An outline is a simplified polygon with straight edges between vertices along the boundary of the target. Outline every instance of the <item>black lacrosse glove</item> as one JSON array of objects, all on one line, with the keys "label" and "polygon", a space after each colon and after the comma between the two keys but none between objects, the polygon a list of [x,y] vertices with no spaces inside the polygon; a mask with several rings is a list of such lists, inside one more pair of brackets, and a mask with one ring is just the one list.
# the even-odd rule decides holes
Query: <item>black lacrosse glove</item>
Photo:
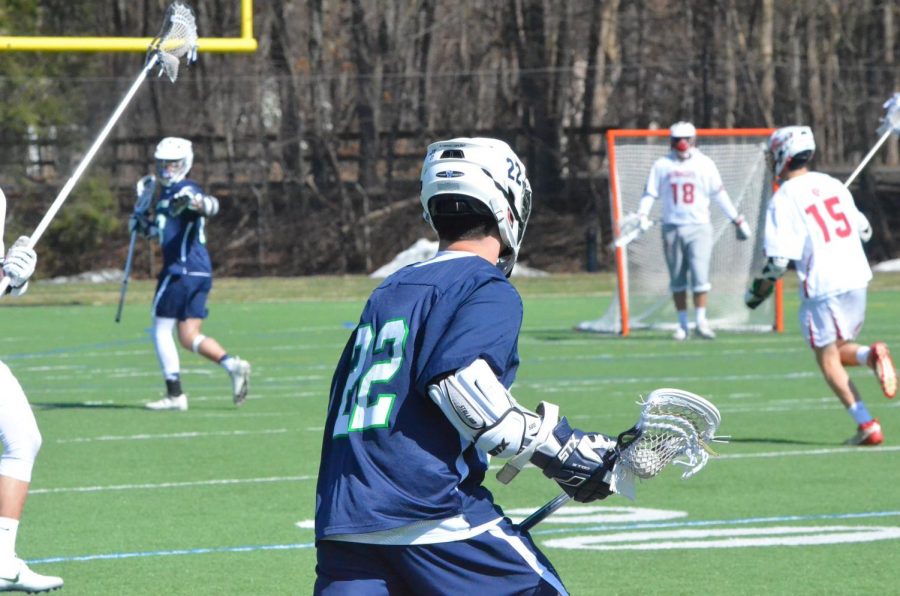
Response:
[{"label": "black lacrosse glove", "polygon": [[156,234],[156,227],[150,217],[145,213],[134,213],[129,220],[129,232],[135,232],[141,235],[149,237]]},{"label": "black lacrosse glove", "polygon": [[555,480],[566,493],[576,501],[586,503],[605,498],[614,493],[610,487],[607,476],[612,470],[618,455],[616,440],[599,433],[587,433],[570,427],[567,420],[564,416],[552,431],[553,438],[560,447],[555,456],[548,455],[540,449],[532,456],[531,462],[543,470],[544,475]]},{"label": "black lacrosse glove", "polygon": [[775,283],[768,279],[762,278],[757,278],[753,280],[751,287],[746,292],[744,299],[746,305],[751,309],[755,309],[760,305],[773,293]]}]

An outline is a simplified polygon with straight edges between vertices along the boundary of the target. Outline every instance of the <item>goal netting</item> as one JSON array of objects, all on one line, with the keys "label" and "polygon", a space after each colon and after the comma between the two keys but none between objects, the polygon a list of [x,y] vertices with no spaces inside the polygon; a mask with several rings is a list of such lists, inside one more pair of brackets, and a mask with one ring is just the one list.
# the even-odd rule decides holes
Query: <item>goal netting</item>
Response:
[{"label": "goal netting", "polygon": [[[764,148],[772,129],[699,129],[697,133],[697,147],[716,163],[727,191],[738,212],[743,214],[752,228],[754,237],[744,242],[737,241],[734,226],[713,200],[710,206],[714,243],[710,273],[711,284],[706,315],[714,329],[749,331],[771,331],[775,323],[781,294],[754,310],[747,309],[743,301],[745,290],[763,266],[763,236],[766,204],[772,192],[773,179],[765,161]],[[625,247],[616,249],[617,287],[607,310],[600,318],[582,322],[576,328],[583,331],[618,333],[626,336],[631,329],[675,329],[677,319],[671,297],[668,274],[663,253],[660,225],[656,225]],[[610,203],[614,231],[623,216],[637,211],[647,176],[654,161],[669,152],[669,132],[665,130],[612,130],[606,133],[610,168]],[[661,207],[655,204],[650,218],[658,219]],[[693,311],[689,295],[689,312]]]}]

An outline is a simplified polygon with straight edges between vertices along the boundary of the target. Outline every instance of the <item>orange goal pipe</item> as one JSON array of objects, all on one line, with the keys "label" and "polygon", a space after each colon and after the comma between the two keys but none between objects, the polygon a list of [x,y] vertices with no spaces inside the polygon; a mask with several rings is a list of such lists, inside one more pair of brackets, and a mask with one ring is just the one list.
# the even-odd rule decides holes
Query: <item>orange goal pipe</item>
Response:
[{"label": "orange goal pipe", "polygon": [[[624,337],[629,336],[629,330],[627,278],[625,274],[625,248],[616,246],[616,255],[617,285],[620,311],[620,321],[621,329],[620,334]],[[613,238],[617,238],[619,234],[619,225],[620,207],[618,197],[618,177],[611,175],[610,180],[611,206],[612,205]],[[607,135],[607,144],[610,172],[616,172],[615,139],[615,130],[608,130]]]}]

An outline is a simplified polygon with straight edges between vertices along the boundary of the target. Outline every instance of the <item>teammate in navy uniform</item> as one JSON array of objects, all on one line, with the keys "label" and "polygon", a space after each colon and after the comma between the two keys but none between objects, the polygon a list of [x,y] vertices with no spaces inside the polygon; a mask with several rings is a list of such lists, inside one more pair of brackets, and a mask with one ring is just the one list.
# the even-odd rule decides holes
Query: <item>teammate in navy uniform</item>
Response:
[{"label": "teammate in navy uniform", "polygon": [[150,236],[157,237],[161,245],[163,261],[153,302],[153,337],[168,394],[161,399],[147,403],[146,408],[153,410],[188,410],[188,403],[180,382],[180,361],[173,335],[176,325],[180,345],[222,366],[231,375],[234,404],[239,406],[245,401],[249,387],[250,364],[236,356],[230,356],[215,339],[201,333],[201,324],[208,314],[206,303],[212,284],[212,266],[206,246],[205,220],[217,214],[220,205],[215,197],[205,194],[197,183],[186,178],[194,160],[190,140],[168,136],[160,142],[155,151],[156,177],[147,176],[138,183],[139,192],[159,193],[152,219],[147,215],[133,215],[130,226]]},{"label": "teammate in navy uniform", "polygon": [[483,138],[461,138],[430,144],[421,174],[424,215],[441,239],[436,257],[397,271],[373,291],[343,352],[332,381],[316,496],[317,594],[566,594],[557,572],[527,534],[512,526],[483,484],[490,456],[510,459],[497,478],[508,483],[527,462],[533,463],[578,501],[588,502],[611,495],[604,454],[615,445],[608,437],[571,428],[553,404],[541,403],[536,412],[520,407],[509,392],[519,364],[517,344],[522,317],[522,300],[507,279],[515,263],[531,208],[531,192],[523,164],[505,142]]}]

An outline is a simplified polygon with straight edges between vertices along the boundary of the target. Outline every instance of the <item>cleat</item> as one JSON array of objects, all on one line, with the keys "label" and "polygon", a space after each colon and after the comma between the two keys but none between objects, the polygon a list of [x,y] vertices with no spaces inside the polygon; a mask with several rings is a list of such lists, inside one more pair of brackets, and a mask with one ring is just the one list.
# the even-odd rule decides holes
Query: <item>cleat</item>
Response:
[{"label": "cleat", "polygon": [[889,349],[884,342],[875,342],[870,347],[870,353],[867,365],[872,368],[881,385],[882,391],[887,398],[893,398],[897,392],[897,377],[896,373]]},{"label": "cleat", "polygon": [[711,328],[708,323],[705,322],[701,324],[697,324],[696,329],[696,334],[701,338],[710,340],[715,339],[716,335],[714,331]]},{"label": "cleat", "polygon": [[36,573],[29,568],[24,561],[16,557],[0,562],[0,592],[14,592],[39,593],[52,591],[61,588],[64,582],[60,577],[43,575]]},{"label": "cleat", "polygon": [[238,357],[235,357],[233,366],[230,372],[233,384],[233,401],[235,406],[240,406],[245,402],[249,389],[249,382],[251,371],[251,367],[250,363]]},{"label": "cleat", "polygon": [[145,404],[145,408],[150,410],[161,411],[171,410],[180,411],[184,411],[188,410],[188,404],[186,395],[182,393],[181,395],[175,396],[167,396],[155,401],[150,402]]},{"label": "cleat", "polygon": [[672,339],[678,341],[684,341],[688,339],[690,334],[684,328],[678,327],[672,336]]},{"label": "cleat", "polygon": [[857,433],[852,437],[846,440],[844,444],[848,445],[871,446],[878,445],[883,442],[883,433],[878,419],[874,419],[866,423],[859,425]]}]

